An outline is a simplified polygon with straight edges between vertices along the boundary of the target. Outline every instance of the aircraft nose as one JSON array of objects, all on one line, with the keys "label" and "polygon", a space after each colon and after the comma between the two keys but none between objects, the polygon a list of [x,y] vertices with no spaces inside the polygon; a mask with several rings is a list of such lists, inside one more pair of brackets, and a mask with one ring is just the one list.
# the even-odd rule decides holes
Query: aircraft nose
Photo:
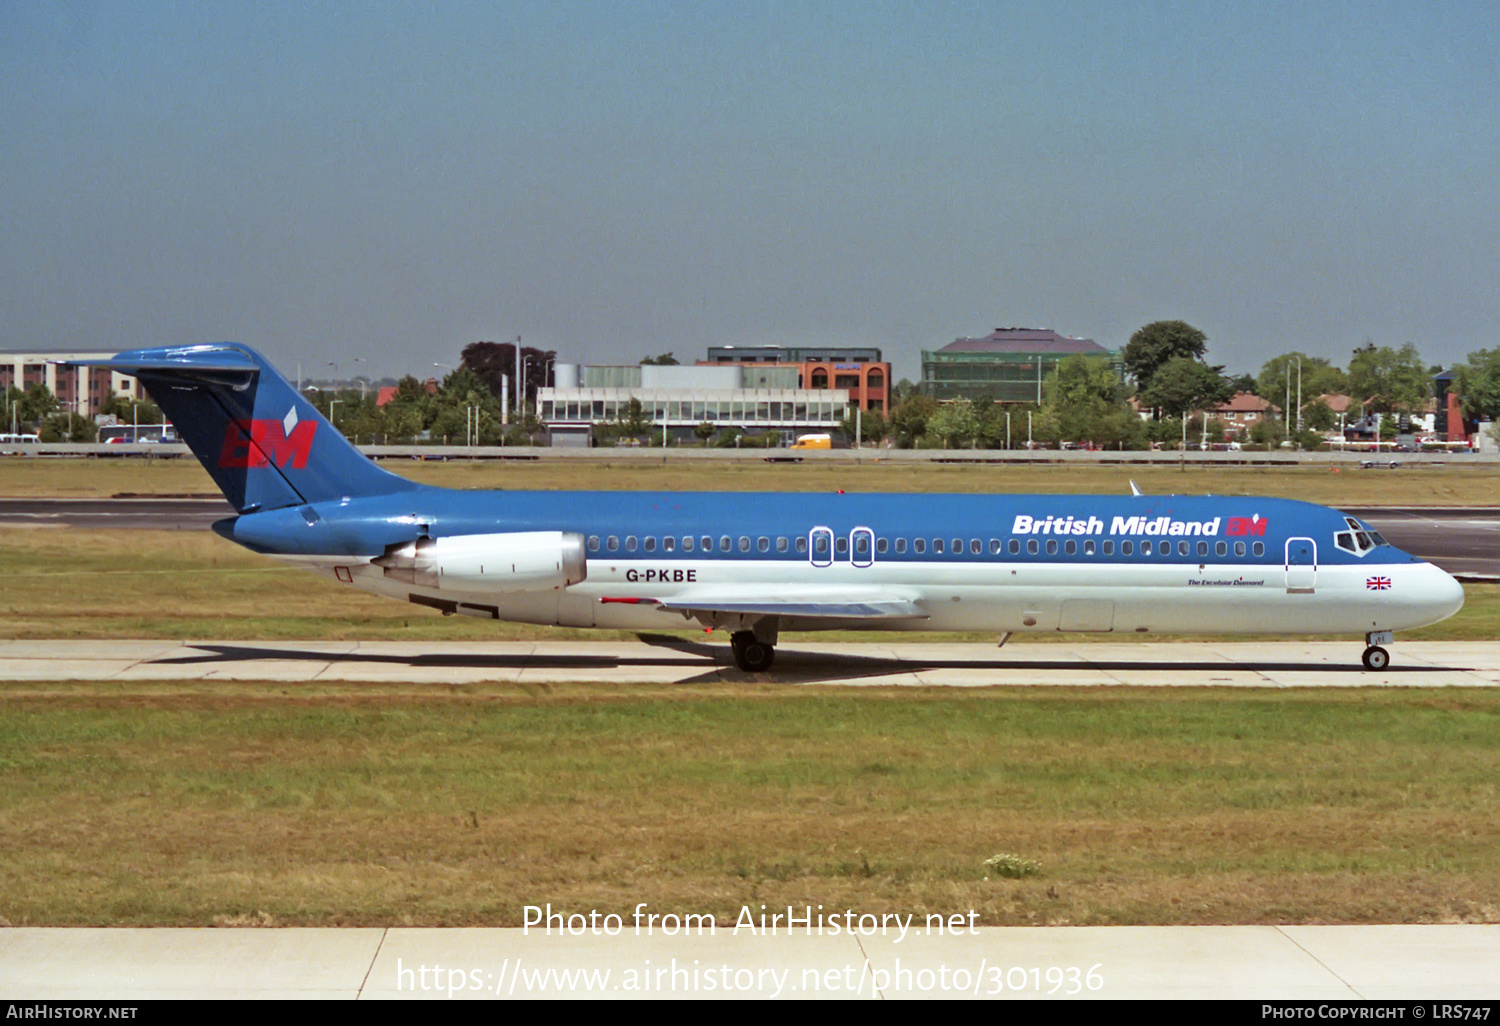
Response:
[{"label": "aircraft nose", "polygon": [[1435,565],[1428,563],[1423,565],[1423,571],[1418,589],[1418,600],[1424,614],[1431,616],[1430,622],[1436,622],[1456,614],[1464,606],[1465,596],[1462,586],[1454,577]]}]

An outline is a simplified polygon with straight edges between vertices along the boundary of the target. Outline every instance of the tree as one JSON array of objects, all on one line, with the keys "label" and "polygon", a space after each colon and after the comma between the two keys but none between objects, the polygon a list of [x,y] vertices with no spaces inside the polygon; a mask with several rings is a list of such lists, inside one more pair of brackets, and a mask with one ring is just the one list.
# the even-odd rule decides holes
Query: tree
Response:
[{"label": "tree", "polygon": [[619,421],[620,433],[628,437],[633,437],[637,438],[646,435],[652,428],[652,421],[638,398],[632,397],[621,412]]},{"label": "tree", "polygon": [[1106,447],[1139,446],[1144,443],[1144,431],[1140,419],[1125,401],[1127,387],[1106,359],[1075,354],[1062,360],[1045,381],[1040,435],[1046,439],[1086,442]]},{"label": "tree", "polygon": [[643,358],[640,362],[641,365],[671,366],[679,365],[679,361],[674,357],[673,352],[669,352],[652,357]]},{"label": "tree", "polygon": [[513,400],[516,394],[517,370],[518,361],[524,368],[523,396],[529,401],[539,387],[549,387],[549,375],[556,353],[550,350],[545,351],[531,347],[522,347],[517,354],[517,345],[510,343],[476,342],[465,347],[461,353],[461,366],[474,372],[493,395],[500,396],[505,389],[504,377],[509,377],[508,388]]},{"label": "tree", "polygon": [[856,433],[856,426],[858,426],[861,442],[877,443],[883,439],[887,431],[887,420],[879,410],[864,410],[858,417],[852,408],[843,421],[841,426],[847,436],[852,439]]},{"label": "tree", "polygon": [[1144,405],[1162,409],[1173,415],[1180,416],[1194,410],[1210,409],[1232,397],[1232,387],[1220,372],[1222,368],[1210,367],[1190,357],[1175,357],[1160,367],[1153,376],[1151,385],[1140,393],[1140,400]]},{"label": "tree", "polygon": [[945,448],[951,448],[972,445],[979,435],[980,419],[973,403],[967,400],[956,400],[942,405],[927,421],[926,428],[927,434],[941,440]]},{"label": "tree", "polygon": [[1290,352],[1273,358],[1265,363],[1255,381],[1253,391],[1259,396],[1279,404],[1285,404],[1289,383],[1294,406],[1298,388],[1298,360],[1301,360],[1301,390],[1304,404],[1323,394],[1344,394],[1348,386],[1348,378],[1345,372],[1334,366],[1325,358],[1309,356],[1299,352]]},{"label": "tree", "polygon": [[1180,358],[1201,359],[1206,351],[1208,336],[1202,331],[1181,320],[1151,322],[1133,333],[1122,354],[1123,366],[1142,392],[1146,389],[1159,369],[1173,359]]},{"label": "tree", "polygon": [[40,440],[44,442],[93,442],[97,437],[97,427],[91,419],[70,411],[54,413],[41,420],[39,431]]},{"label": "tree", "polygon": [[1348,374],[1349,395],[1365,403],[1366,412],[1409,414],[1421,411],[1432,394],[1432,387],[1426,366],[1411,343],[1406,343],[1399,351],[1388,347],[1376,347],[1371,343],[1354,351]]},{"label": "tree", "polygon": [[705,421],[698,424],[694,427],[694,434],[706,445],[717,434],[718,426],[711,422]]},{"label": "tree", "polygon": [[1325,432],[1334,428],[1337,422],[1337,415],[1323,400],[1317,399],[1303,407],[1303,421],[1306,428],[1313,431]]},{"label": "tree", "polygon": [[917,394],[909,397],[894,408],[889,419],[889,427],[896,437],[897,445],[902,448],[911,448],[926,433],[928,420],[939,410],[939,404],[934,398]]},{"label": "tree", "polygon": [[1464,417],[1478,421],[1500,421],[1500,348],[1480,350],[1469,354],[1467,362],[1456,366],[1454,388],[1459,396]]},{"label": "tree", "polygon": [[45,385],[39,383],[33,385],[22,394],[15,394],[18,390],[12,389],[13,396],[12,401],[16,408],[19,423],[30,425],[39,425],[43,419],[60,410],[62,405],[55,396]]}]

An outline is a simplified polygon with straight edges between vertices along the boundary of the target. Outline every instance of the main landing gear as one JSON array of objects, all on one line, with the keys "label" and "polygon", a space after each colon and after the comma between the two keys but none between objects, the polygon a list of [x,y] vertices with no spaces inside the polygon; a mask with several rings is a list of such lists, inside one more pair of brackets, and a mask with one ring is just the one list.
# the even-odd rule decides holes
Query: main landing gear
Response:
[{"label": "main landing gear", "polygon": [[1380,645],[1392,643],[1392,631],[1372,632],[1367,635],[1367,646],[1361,659],[1366,670],[1381,671],[1389,667],[1390,657],[1388,651]]},{"label": "main landing gear", "polygon": [[737,667],[744,672],[763,672],[769,670],[774,660],[774,644],[758,640],[753,631],[736,631],[731,636],[731,647]]}]

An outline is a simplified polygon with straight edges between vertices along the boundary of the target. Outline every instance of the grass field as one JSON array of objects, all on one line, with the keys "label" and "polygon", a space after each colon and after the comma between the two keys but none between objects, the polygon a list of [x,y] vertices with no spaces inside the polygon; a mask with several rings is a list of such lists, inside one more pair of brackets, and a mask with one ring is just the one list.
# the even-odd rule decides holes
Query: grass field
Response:
[{"label": "grass field", "polygon": [[[427,484],[474,489],[639,489],[692,490],[911,492],[1008,492],[1129,494],[1132,479],[1150,494],[1250,494],[1301,499],[1331,505],[1493,505],[1500,490],[1500,464],[1461,463],[1376,470],[1313,464],[1271,468],[1174,466],[974,465],[892,462],[772,464],[761,461],[654,461],[422,462],[406,460],[383,464],[398,474]],[[106,497],[123,493],[155,495],[219,494],[196,460],[0,458],[0,497]]]},{"label": "grass field", "polygon": [[[257,555],[206,531],[100,531],[76,529],[25,529],[0,534],[0,638],[291,640],[545,640],[630,638],[630,633],[545,627],[443,616],[434,610],[370,596]],[[1484,640],[1500,638],[1500,585],[1469,584],[1465,608],[1455,617],[1422,630],[1401,633],[1399,640]],[[975,641],[994,644],[993,633],[941,633],[907,634],[832,632],[813,635],[787,633],[786,639]],[[1013,643],[1079,640],[1075,634],[1019,635]],[[1158,641],[1159,635],[1109,634],[1110,641]]]},{"label": "grass field", "polygon": [[[25,685],[0,688],[0,915],[7,924],[123,925],[302,924],[516,925],[527,902],[626,914],[635,904],[733,917],[743,903],[919,913],[979,910],[983,924],[1500,922],[1500,694],[1477,691],[1216,692],[1204,690],[848,691],[751,685],[707,688],[311,686],[239,684]],[[1040,865],[1038,874],[1011,880],[986,871],[984,860],[1004,852]]]}]

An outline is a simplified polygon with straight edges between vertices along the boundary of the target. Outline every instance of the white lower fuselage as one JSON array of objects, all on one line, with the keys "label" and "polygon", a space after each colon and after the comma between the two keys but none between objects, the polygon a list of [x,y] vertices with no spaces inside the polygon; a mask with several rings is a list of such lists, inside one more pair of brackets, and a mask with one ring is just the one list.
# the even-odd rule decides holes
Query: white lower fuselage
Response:
[{"label": "white lower fuselage", "polygon": [[[912,601],[925,616],[880,621],[780,618],[780,630],[861,629],[924,631],[1050,632],[1062,631],[1170,634],[1360,634],[1416,628],[1451,616],[1463,603],[1462,589],[1441,569],[1425,562],[1287,567],[1280,564],[1021,563],[899,562],[819,566],[785,561],[671,560],[669,569],[684,580],[644,580],[662,561],[591,557],[586,581],[563,588],[528,591],[478,589],[464,592],[418,587],[388,578],[378,567],[326,557],[295,559],[364,591],[398,600],[453,604],[459,614],[537,624],[641,630],[696,627],[692,616],[657,607],[691,585],[732,587],[748,595],[803,594],[814,588],[870,590]],[[734,629],[746,626],[752,618],[723,613],[704,623]]]}]

